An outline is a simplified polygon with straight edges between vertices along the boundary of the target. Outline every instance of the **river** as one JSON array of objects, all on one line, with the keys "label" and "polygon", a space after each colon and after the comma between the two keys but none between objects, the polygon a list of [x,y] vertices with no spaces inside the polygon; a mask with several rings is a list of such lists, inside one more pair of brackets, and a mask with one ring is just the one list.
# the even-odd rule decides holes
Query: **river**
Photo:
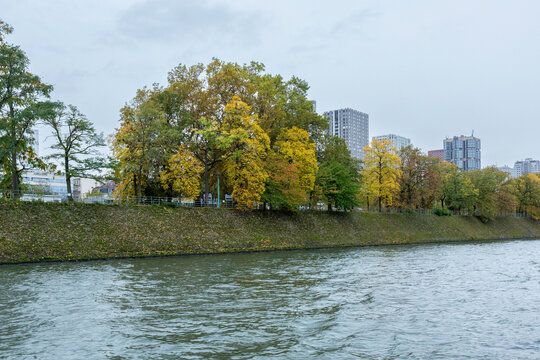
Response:
[{"label": "river", "polygon": [[540,359],[540,240],[479,243],[373,247],[346,249],[119,260],[73,263],[58,263],[0,266],[0,358],[79,359],[109,358],[196,359],[468,359]]}]

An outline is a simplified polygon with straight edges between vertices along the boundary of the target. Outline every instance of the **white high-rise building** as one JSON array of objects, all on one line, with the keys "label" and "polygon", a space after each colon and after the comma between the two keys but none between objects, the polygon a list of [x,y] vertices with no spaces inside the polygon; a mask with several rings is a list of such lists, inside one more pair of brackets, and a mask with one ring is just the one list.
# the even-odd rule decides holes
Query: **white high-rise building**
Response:
[{"label": "white high-rise building", "polygon": [[345,142],[352,156],[363,161],[364,155],[363,148],[369,144],[369,115],[365,113],[349,108],[345,108],[332,111],[325,112],[324,115],[329,121],[329,133],[332,135],[337,136],[345,140]]},{"label": "white high-rise building", "polygon": [[374,140],[376,139],[379,140],[385,139],[391,141],[398,152],[403,148],[408,146],[411,145],[411,140],[408,138],[394,134],[388,134],[386,135],[376,136],[371,139]]},{"label": "white high-rise building", "polygon": [[531,158],[526,158],[525,160],[517,161],[514,165],[514,169],[515,177],[519,177],[526,174],[535,173],[540,173],[540,161],[538,160],[534,160]]}]

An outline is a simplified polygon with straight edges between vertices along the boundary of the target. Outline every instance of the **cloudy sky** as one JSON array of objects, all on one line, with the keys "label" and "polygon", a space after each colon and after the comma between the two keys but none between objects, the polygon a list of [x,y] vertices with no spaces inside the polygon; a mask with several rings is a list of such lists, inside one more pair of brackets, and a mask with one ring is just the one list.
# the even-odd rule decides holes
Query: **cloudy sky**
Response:
[{"label": "cloudy sky", "polygon": [[238,0],[77,0],[0,0],[0,17],[16,29],[8,40],[23,47],[31,61],[31,71],[55,86],[54,99],[78,106],[101,131],[111,134],[118,125],[119,109],[134,96],[136,89],[156,82],[165,84],[167,72],[177,64],[207,63],[212,57],[242,63],[254,60],[265,63],[267,71],[289,77],[295,74],[311,84],[310,97],[317,101],[318,112],[345,107],[357,109],[370,114],[370,136],[393,133],[411,138],[414,144],[424,150],[441,148],[443,137],[473,133],[482,139],[482,166],[510,164],[525,157],[540,158],[540,2],[536,0],[407,0],[361,1],[278,0],[268,1]]}]

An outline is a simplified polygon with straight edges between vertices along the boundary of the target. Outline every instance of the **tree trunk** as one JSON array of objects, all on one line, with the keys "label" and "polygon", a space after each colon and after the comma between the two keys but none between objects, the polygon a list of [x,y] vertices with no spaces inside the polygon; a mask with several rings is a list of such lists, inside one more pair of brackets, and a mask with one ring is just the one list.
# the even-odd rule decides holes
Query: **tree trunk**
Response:
[{"label": "tree trunk", "polygon": [[67,194],[68,194],[67,197],[69,202],[73,202],[74,201],[72,192],[71,181],[71,176],[69,170],[69,161],[67,155],[64,160],[65,162],[65,174],[66,178]]},{"label": "tree trunk", "polygon": [[208,170],[208,159],[207,155],[208,151],[208,149],[206,146],[205,151],[205,185],[204,202],[204,206],[207,207],[208,205],[208,195],[209,191]]},{"label": "tree trunk", "polygon": [[15,149],[15,147],[12,151],[11,156],[11,167],[12,189],[14,192],[14,198],[17,199],[20,197],[20,187],[18,174],[17,167],[17,153]]},{"label": "tree trunk", "polygon": [[9,109],[10,113],[11,123],[11,142],[12,140],[11,149],[11,164],[10,166],[12,182],[12,189],[14,192],[14,198],[17,199],[20,197],[20,187],[18,174],[17,167],[17,151],[16,136],[16,132],[14,120],[14,110],[13,103],[10,103]]},{"label": "tree trunk", "polygon": [[378,204],[379,208],[379,212],[382,212],[382,196],[379,196]]}]

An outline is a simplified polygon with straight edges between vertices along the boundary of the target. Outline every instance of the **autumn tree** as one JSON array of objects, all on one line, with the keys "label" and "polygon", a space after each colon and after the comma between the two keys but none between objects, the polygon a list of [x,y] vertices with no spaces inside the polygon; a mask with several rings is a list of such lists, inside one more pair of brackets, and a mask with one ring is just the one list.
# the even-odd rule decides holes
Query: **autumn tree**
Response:
[{"label": "autumn tree", "polygon": [[419,208],[429,208],[433,207],[440,196],[443,176],[448,163],[443,163],[437,158],[424,155],[419,149],[410,146],[401,149],[399,153],[401,164],[400,168],[401,172],[399,178],[399,191],[397,195],[397,202],[400,207],[408,209]]},{"label": "autumn tree", "polygon": [[399,167],[401,162],[391,141],[386,139],[374,139],[370,145],[364,148],[365,155],[364,160],[364,167],[362,172],[362,176],[367,195],[376,198],[378,203],[380,213],[382,210],[382,206],[388,206],[392,205],[395,194],[399,188],[398,180],[400,173]]},{"label": "autumn tree", "polygon": [[200,161],[197,159],[186,145],[181,145],[176,153],[169,159],[167,169],[161,172],[161,179],[164,187],[167,188],[171,187],[171,189],[181,195],[192,199],[197,197],[200,192],[200,178],[203,171],[203,167]]},{"label": "autumn tree", "polygon": [[500,171],[494,167],[488,167],[484,169],[469,171],[467,174],[471,181],[477,191],[477,195],[475,198],[475,202],[474,206],[475,212],[483,222],[493,219],[495,215],[499,210],[498,206],[501,199],[498,195],[501,191],[502,186],[509,174]]},{"label": "autumn tree", "polygon": [[139,199],[145,194],[144,189],[148,187],[152,181],[160,181],[159,170],[156,166],[156,161],[160,154],[161,144],[164,139],[161,135],[164,121],[162,114],[149,99],[152,93],[149,89],[138,90],[136,96],[131,103],[124,106],[121,110],[121,123],[112,140],[112,147],[113,153],[118,160],[118,164],[121,182],[118,187],[119,193],[136,195]]},{"label": "autumn tree", "polygon": [[107,167],[107,163],[106,159],[100,156],[98,149],[106,145],[104,138],[102,133],[97,133],[92,123],[73,105],[66,106],[59,103],[56,115],[45,119],[45,123],[49,125],[52,130],[54,141],[50,148],[57,151],[48,156],[47,158],[59,161],[66,179],[67,192],[69,201],[73,201],[71,182],[72,177],[93,177],[92,172]]},{"label": "autumn tree", "polygon": [[233,97],[231,103],[226,106],[222,133],[219,140],[221,148],[228,150],[224,160],[223,168],[228,182],[232,187],[232,194],[237,204],[238,208],[244,210],[253,209],[254,203],[259,201],[265,189],[265,182],[268,177],[264,165],[270,145],[270,139],[258,124],[256,116],[250,114],[250,107],[237,97]]},{"label": "autumn tree", "polygon": [[160,130],[160,138],[164,139],[155,158],[154,165],[159,168],[159,172],[153,172],[153,176],[167,169],[169,158],[174,155],[182,144],[188,144],[191,151],[204,166],[204,198],[208,196],[209,186],[215,179],[216,171],[221,168],[226,152],[216,140],[221,132],[225,117],[226,106],[237,96],[249,106],[250,114],[256,116],[258,124],[268,134],[273,145],[281,133],[281,129],[296,126],[308,132],[310,138],[315,139],[327,128],[327,121],[315,112],[312,104],[307,98],[308,84],[296,77],[286,81],[280,75],[265,74],[264,65],[254,62],[242,65],[213,59],[208,65],[199,64],[188,66],[180,64],[169,73],[167,86],[162,87],[155,85],[147,101],[158,110],[164,119],[164,125]]},{"label": "autumn tree", "polygon": [[264,203],[265,210],[268,203],[272,209],[281,209],[291,211],[297,211],[299,206],[304,202],[306,198],[304,190],[300,185],[299,168],[299,164],[291,162],[282,154],[271,149],[268,154],[267,160],[265,165],[268,176],[265,186],[265,190],[261,199]]},{"label": "autumn tree", "polygon": [[29,61],[24,52],[18,47],[5,42],[4,35],[10,33],[12,29],[6,24],[1,21],[0,26],[0,165],[7,175],[2,185],[13,190],[17,193],[20,189],[21,173],[29,167],[44,167],[44,163],[38,159],[36,152],[32,145],[33,141],[33,127],[38,120],[51,116],[54,112],[54,104],[46,100],[52,90],[52,86],[43,83],[39,77],[28,71]]},{"label": "autumn tree", "polygon": [[540,220],[540,179],[537,174],[527,174],[516,179],[514,192],[518,202],[519,209],[524,212],[527,212],[534,220]]},{"label": "autumn tree", "polygon": [[282,155],[290,164],[297,164],[298,168],[299,185],[305,195],[306,200],[309,193],[314,189],[315,177],[318,168],[315,151],[315,143],[311,141],[308,132],[295,126],[291,128],[282,129],[280,136],[278,137],[274,147],[275,151]]}]

